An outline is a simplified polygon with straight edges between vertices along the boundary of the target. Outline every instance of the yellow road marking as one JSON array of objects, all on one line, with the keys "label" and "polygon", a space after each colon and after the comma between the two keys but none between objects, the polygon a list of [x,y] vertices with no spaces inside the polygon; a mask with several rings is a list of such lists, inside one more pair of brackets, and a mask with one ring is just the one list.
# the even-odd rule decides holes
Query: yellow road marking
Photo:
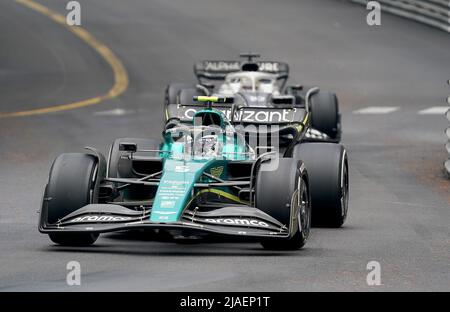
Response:
[{"label": "yellow road marking", "polygon": [[42,14],[48,17],[55,22],[69,30],[97,52],[110,66],[114,74],[114,84],[109,91],[105,94],[95,97],[71,103],[36,109],[22,111],[2,113],[0,111],[0,118],[9,117],[17,117],[43,114],[74,109],[98,104],[103,101],[111,99],[116,97],[123,93],[128,87],[129,82],[128,75],[124,66],[117,56],[105,45],[99,41],[83,28],[79,26],[71,26],[67,25],[65,17],[42,5],[31,0],[15,0],[16,2]]}]

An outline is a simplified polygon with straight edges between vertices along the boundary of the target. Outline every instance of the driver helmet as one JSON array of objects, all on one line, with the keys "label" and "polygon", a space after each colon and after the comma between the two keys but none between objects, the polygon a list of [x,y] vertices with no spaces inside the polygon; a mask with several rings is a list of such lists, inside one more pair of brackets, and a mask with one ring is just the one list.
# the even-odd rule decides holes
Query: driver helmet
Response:
[{"label": "driver helmet", "polygon": [[220,155],[222,151],[222,143],[219,139],[217,135],[204,135],[199,138],[194,144],[194,155],[204,157],[214,157]]}]

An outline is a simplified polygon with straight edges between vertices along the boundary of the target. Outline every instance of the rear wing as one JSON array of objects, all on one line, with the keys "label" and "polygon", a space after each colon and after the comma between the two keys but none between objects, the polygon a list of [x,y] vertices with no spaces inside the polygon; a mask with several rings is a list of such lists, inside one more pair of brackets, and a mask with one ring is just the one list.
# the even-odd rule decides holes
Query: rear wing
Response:
[{"label": "rear wing", "polygon": [[[290,106],[286,106],[284,107],[241,107],[235,112],[234,123],[245,124],[261,124],[272,125],[289,124],[301,122],[304,118],[307,110]],[[192,122],[194,116],[196,112],[204,109],[204,105],[192,105],[170,104],[167,107],[166,116],[166,120],[177,119],[183,122]],[[220,111],[229,120],[231,120],[232,109],[232,105],[214,105],[213,109]]]},{"label": "rear wing", "polygon": [[[250,64],[249,62],[243,61],[210,60],[205,60],[194,63],[194,73],[198,79],[219,80],[224,80],[227,74],[242,71],[242,66]],[[258,71],[277,75],[279,79],[287,79],[289,75],[289,68],[288,64],[283,62],[265,61],[258,61],[251,64],[257,65]]]}]

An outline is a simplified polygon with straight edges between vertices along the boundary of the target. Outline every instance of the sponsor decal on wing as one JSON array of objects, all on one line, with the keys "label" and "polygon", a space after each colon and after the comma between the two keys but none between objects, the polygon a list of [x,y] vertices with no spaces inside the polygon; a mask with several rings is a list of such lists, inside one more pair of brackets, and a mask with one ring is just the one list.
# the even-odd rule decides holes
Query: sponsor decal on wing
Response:
[{"label": "sponsor decal on wing", "polygon": [[206,222],[216,224],[223,224],[230,225],[243,226],[264,227],[269,227],[269,224],[263,221],[261,221],[254,219],[234,218],[210,218],[203,220]]},{"label": "sponsor decal on wing", "polygon": [[241,63],[237,61],[205,61],[204,63],[205,71],[209,71],[213,72],[216,71],[220,72],[227,71],[239,71],[241,68]]},{"label": "sponsor decal on wing", "polygon": [[[236,113],[234,120],[243,122],[252,123],[287,123],[291,122],[295,119],[296,109],[282,109],[272,110],[256,109],[258,110],[250,109],[246,109],[240,111]],[[185,121],[192,120],[194,116],[198,109],[194,108],[188,108],[184,109],[180,109],[178,118]],[[215,108],[223,113],[227,119],[231,120],[231,109]]]},{"label": "sponsor decal on wing", "polygon": [[131,219],[131,217],[123,216],[118,216],[98,215],[85,215],[87,216],[77,217],[69,221],[71,223],[75,223],[96,222],[103,222],[107,223],[112,222],[120,222],[127,221]]}]

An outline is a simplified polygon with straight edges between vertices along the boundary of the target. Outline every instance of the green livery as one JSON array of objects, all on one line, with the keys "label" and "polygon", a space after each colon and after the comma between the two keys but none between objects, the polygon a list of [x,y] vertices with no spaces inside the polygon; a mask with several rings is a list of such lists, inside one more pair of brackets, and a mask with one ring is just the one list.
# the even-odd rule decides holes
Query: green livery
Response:
[{"label": "green livery", "polygon": [[[200,136],[200,139],[204,138],[203,129],[201,126],[183,130],[190,133],[186,136],[182,136],[182,143],[174,141],[173,136],[169,135],[165,135],[165,140],[162,147],[162,151],[161,155],[164,159],[164,171],[154,201],[150,220],[154,222],[163,222],[167,223],[179,221],[184,210],[187,206],[194,194],[194,183],[202,179],[202,175],[205,171],[217,178],[226,179],[226,160],[244,160],[251,157],[251,153],[246,156],[247,147],[244,141],[239,142],[236,136],[227,136],[226,127],[233,127],[226,120],[222,112],[209,108],[196,112],[194,118],[205,119],[216,119],[216,125],[220,128],[212,129],[207,129],[212,132],[217,131],[211,139],[216,140],[215,143],[220,150],[207,156],[203,150],[195,151],[196,136]],[[217,102],[219,98],[213,97],[198,97],[196,101],[209,103],[213,101]],[[192,141],[186,142],[186,137],[192,138]],[[210,178],[201,182],[213,182]],[[225,193],[228,189],[227,187],[223,192]]]},{"label": "green livery", "polygon": [[[174,238],[200,239],[206,235],[243,237],[259,240],[265,248],[300,249],[308,239],[311,222],[311,208],[309,174],[302,159],[306,159],[313,170],[322,171],[317,176],[341,182],[324,191],[334,196],[327,197],[334,201],[326,218],[334,217],[345,218],[348,181],[345,149],[338,145],[319,145],[315,143],[301,143],[310,123],[309,112],[291,105],[287,108],[273,108],[273,112],[283,115],[285,111],[294,111],[303,116],[300,122],[285,122],[276,130],[263,126],[264,132],[253,126],[249,132],[237,130],[235,117],[246,108],[236,106],[229,98],[202,96],[194,98],[195,112],[189,120],[174,117],[168,120],[163,131],[162,142],[149,139],[117,139],[113,142],[107,160],[97,149],[89,148],[89,153],[77,153],[63,154],[56,158],[51,168],[42,202],[39,225],[39,231],[48,235],[53,242],[62,245],[92,245],[101,233],[128,230],[151,230],[165,233]],[[260,136],[270,136],[269,144],[279,140],[279,148],[261,143]],[[215,108],[220,105],[228,105],[230,120],[223,111]],[[256,133],[258,141],[252,145],[252,138]],[[317,188],[314,194],[320,195],[323,191]]]},{"label": "green livery", "polygon": [[217,166],[221,161],[217,161],[212,159],[206,160],[193,160],[189,161],[166,159],[164,163],[164,172],[156,195],[151,214],[150,220],[154,222],[174,222],[179,220],[183,211],[191,198],[194,190],[194,183],[199,180],[203,172],[208,170],[212,165]]}]

